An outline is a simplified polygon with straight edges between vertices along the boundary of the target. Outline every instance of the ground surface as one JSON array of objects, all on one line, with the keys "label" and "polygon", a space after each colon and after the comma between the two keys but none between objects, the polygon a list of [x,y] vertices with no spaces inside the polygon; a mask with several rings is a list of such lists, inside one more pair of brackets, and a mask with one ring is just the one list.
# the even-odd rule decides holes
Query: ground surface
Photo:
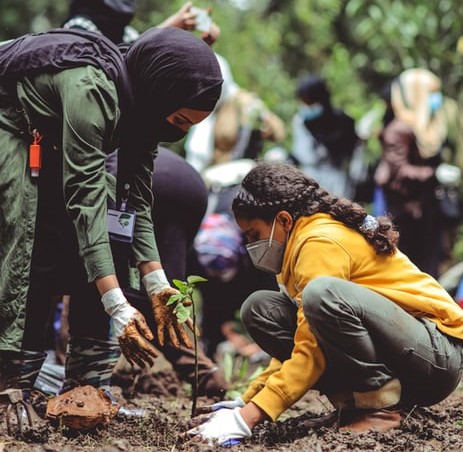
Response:
[{"label": "ground surface", "polygon": [[[114,452],[119,451],[206,451],[219,450],[223,448],[185,442],[181,434],[187,430],[190,424],[191,400],[188,390],[176,377],[170,369],[161,369],[138,381],[129,388],[123,380],[113,390],[127,408],[145,408],[147,416],[143,419],[122,421],[114,418],[107,427],[85,434],[74,434],[70,431],[49,426],[31,433],[31,440],[22,441],[7,435],[3,418],[0,423],[0,451],[61,451],[65,452],[92,451]],[[337,432],[336,424],[315,429],[310,427],[308,420],[331,409],[326,399],[311,391],[276,423],[267,423],[257,429],[251,439],[240,445],[234,446],[231,450],[262,451],[274,450],[291,452],[310,451],[459,451],[463,450],[463,385],[445,400],[434,407],[416,409],[407,414],[401,428],[384,434],[372,433],[357,435]],[[201,397],[198,401],[198,406],[209,404],[213,401]]]}]

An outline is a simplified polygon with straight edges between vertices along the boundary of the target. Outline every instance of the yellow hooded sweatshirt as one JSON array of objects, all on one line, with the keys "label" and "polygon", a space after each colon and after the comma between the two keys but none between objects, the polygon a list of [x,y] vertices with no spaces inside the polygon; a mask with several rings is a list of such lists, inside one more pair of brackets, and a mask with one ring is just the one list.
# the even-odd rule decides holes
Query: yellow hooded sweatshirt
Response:
[{"label": "yellow hooded sweatshirt", "polygon": [[304,315],[301,300],[302,291],[311,280],[321,276],[333,276],[353,282],[372,290],[391,300],[415,317],[424,317],[436,323],[439,330],[451,336],[463,339],[463,311],[433,277],[420,271],[400,250],[389,256],[377,255],[374,249],[359,232],[334,219],[329,214],[316,214],[297,220],[288,240],[285,252],[282,271],[278,276],[279,283],[284,285],[290,297],[296,300],[298,305],[297,320],[297,327],[294,338],[294,347],[290,358],[282,363],[274,357],[265,371],[249,385],[242,397],[245,402],[252,401],[264,411],[271,419],[276,420],[281,413],[301,398],[317,381],[325,370],[325,359]]}]

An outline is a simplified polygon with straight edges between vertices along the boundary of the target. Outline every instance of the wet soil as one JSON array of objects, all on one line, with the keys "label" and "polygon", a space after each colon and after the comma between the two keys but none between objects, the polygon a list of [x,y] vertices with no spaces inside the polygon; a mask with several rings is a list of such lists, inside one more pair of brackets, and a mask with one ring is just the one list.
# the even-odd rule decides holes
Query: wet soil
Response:
[{"label": "wet soil", "polygon": [[[205,451],[222,450],[220,447],[188,442],[182,435],[191,425],[191,399],[190,388],[182,383],[169,368],[158,370],[129,382],[121,377],[112,391],[126,408],[144,408],[147,415],[141,419],[113,419],[108,426],[84,433],[73,432],[64,427],[46,425],[30,432],[21,440],[7,435],[4,420],[0,420],[0,451],[62,451],[66,452],[89,451],[115,452],[120,451]],[[417,408],[405,414],[401,428],[385,433],[372,432],[364,434],[340,433],[337,428],[335,415],[331,419],[323,418],[326,425],[314,427],[314,419],[333,411],[326,398],[311,390],[275,423],[265,423],[254,430],[254,437],[231,449],[262,452],[272,450],[294,452],[311,451],[463,451],[463,384],[452,395],[437,405],[427,408]],[[197,406],[210,404],[215,400],[200,398]]]}]

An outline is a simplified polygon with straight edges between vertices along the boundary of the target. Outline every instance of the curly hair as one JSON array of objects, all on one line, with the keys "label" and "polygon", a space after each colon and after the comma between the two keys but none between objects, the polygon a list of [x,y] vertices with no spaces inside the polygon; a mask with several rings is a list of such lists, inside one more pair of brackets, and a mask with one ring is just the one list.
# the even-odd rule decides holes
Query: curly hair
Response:
[{"label": "curly hair", "polygon": [[366,227],[364,222],[368,215],[365,209],[360,205],[348,199],[332,195],[319,186],[316,181],[308,177],[293,165],[281,163],[264,162],[259,164],[249,172],[243,180],[232,204],[232,209],[236,218],[253,219],[257,218],[271,222],[278,212],[282,210],[289,212],[294,221],[303,216],[308,216],[318,213],[327,213],[340,222],[362,234],[373,247],[377,255],[390,255],[396,252],[399,234],[391,220],[388,216],[377,217],[373,227]]}]

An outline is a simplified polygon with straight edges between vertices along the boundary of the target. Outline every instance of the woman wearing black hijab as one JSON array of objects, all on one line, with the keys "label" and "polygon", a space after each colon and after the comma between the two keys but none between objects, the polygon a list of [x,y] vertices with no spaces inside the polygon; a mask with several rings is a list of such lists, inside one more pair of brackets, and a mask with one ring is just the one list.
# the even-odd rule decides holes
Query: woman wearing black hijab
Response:
[{"label": "woman wearing black hijab", "polygon": [[[146,289],[151,296],[160,342],[164,342],[165,332],[174,344],[189,344],[188,336],[165,303],[175,290],[171,288],[163,271],[155,241],[151,216],[153,159],[158,141],[176,141],[184,135],[190,126],[205,118],[214,107],[219,96],[222,79],[216,57],[206,44],[185,31],[171,28],[147,30],[128,50],[125,58],[116,46],[102,36],[75,30],[55,30],[35,35],[27,35],[0,47],[0,210],[0,388],[12,387],[31,388],[44,359],[44,327],[48,314],[48,302],[53,294],[66,293],[71,294],[70,330],[71,338],[91,338],[104,342],[110,338],[108,314],[123,353],[131,363],[152,364],[156,353],[147,340],[153,338],[142,315],[131,306],[121,291],[109,242],[107,208],[107,200],[114,186],[104,168],[106,156],[119,144],[119,163],[118,190],[109,228],[110,233],[129,244],[130,260],[136,264]],[[41,145],[41,158],[37,153]]]},{"label": "woman wearing black hijab", "polygon": [[333,108],[328,87],[323,79],[316,75],[310,75],[300,82],[296,94],[301,103],[301,107],[293,119],[293,155],[297,160],[306,175],[315,179],[325,189],[338,196],[352,197],[353,193],[348,176],[348,165],[358,140],[356,133],[353,119],[341,110]]}]

